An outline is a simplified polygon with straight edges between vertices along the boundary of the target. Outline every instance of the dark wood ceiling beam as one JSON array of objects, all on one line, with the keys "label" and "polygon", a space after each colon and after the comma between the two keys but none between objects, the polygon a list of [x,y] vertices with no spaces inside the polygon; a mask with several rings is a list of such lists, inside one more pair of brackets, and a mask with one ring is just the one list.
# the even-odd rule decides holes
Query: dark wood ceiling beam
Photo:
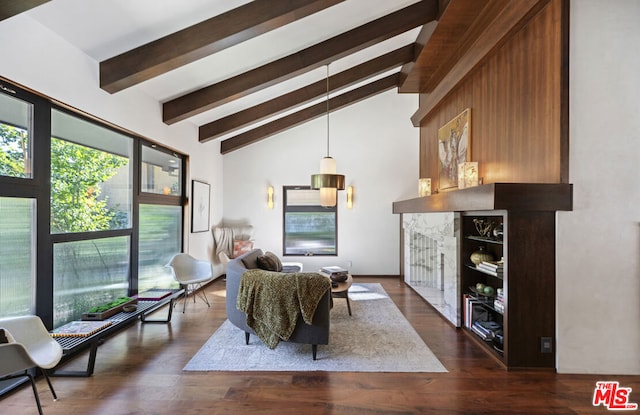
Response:
[{"label": "dark wood ceiling beam", "polygon": [[[325,101],[288,115],[281,118],[235,136],[221,142],[220,150],[221,154],[225,154],[259,141],[278,133],[324,115],[327,113],[327,105]],[[399,72],[383,78],[337,96],[329,100],[329,105],[330,113],[350,105],[372,96],[391,89],[397,87],[399,76]]]},{"label": "dark wood ceiling beam", "polygon": [[518,31],[551,0],[519,0],[509,2],[503,10],[477,38],[472,47],[459,59],[455,63],[451,69],[431,92],[424,94],[421,98],[420,108],[411,118],[413,125],[418,127],[422,122],[438,105],[471,71],[482,63],[494,51],[500,48],[509,37]]},{"label": "dark wood ceiling beam", "polygon": [[400,85],[399,91],[405,93],[420,93],[431,92],[453,66],[471,47],[478,37],[491,23],[507,4],[510,0],[451,0],[440,18],[427,43],[421,51],[410,72]]},{"label": "dark wood ceiling beam", "polygon": [[416,39],[414,50],[414,55],[413,59],[409,62],[405,63],[401,69],[400,74],[400,81],[399,86],[403,85],[406,79],[412,71],[416,61],[419,57],[421,53],[434,31],[437,25],[437,21],[433,21],[428,23],[423,26]]},{"label": "dark wood ceiling beam", "polygon": [[405,32],[435,19],[438,13],[438,0],[423,0],[412,5],[322,42],[275,61],[167,102],[163,106],[163,121],[168,124],[172,124],[278,83],[284,81],[380,42]]},{"label": "dark wood ceiling beam", "polygon": [[109,93],[114,93],[170,71],[277,28],[339,3],[345,0],[255,0],[244,5],[114,57],[100,63],[100,87]]},{"label": "dark wood ceiling beam", "polygon": [[[199,129],[199,142],[206,142],[213,139],[269,117],[277,115],[293,107],[305,104],[327,93],[327,80],[322,80],[291,92],[203,125]],[[410,44],[329,77],[329,89],[333,92],[343,89],[401,65],[413,59],[414,53],[414,44]]]},{"label": "dark wood ceiling beam", "polygon": [[46,3],[51,0],[4,0],[0,2],[0,21],[4,20],[28,10]]}]

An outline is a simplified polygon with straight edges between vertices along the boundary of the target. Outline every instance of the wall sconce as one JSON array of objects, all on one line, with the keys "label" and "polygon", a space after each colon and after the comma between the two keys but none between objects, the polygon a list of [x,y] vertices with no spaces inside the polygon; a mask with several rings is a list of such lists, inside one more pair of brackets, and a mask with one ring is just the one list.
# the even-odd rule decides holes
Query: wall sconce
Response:
[{"label": "wall sconce", "polygon": [[273,209],[274,207],[274,190],[273,186],[268,186],[267,192],[268,196],[267,201],[267,206],[269,209]]},{"label": "wall sconce", "polygon": [[352,209],[353,205],[353,186],[348,186],[346,196],[347,194],[347,207],[348,209]]},{"label": "wall sconce", "polygon": [[464,162],[458,164],[458,188],[462,189],[479,185],[478,162]]},{"label": "wall sconce", "polygon": [[429,178],[420,178],[419,181],[419,196],[422,197],[431,195],[431,179]]}]

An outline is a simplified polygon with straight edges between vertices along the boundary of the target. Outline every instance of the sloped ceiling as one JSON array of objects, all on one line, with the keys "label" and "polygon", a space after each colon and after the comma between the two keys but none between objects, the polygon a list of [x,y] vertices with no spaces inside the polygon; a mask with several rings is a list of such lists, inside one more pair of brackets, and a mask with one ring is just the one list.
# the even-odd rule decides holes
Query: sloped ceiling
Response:
[{"label": "sloped ceiling", "polygon": [[[0,20],[23,11],[100,63],[99,87],[114,95],[131,87],[143,92],[162,104],[162,121],[168,124],[190,122],[199,126],[199,141],[222,140],[221,153],[233,151],[326,113],[327,87],[330,91],[329,109],[335,110],[389,89],[407,93],[428,92],[436,86],[472,42],[512,0],[153,0],[30,0],[13,9],[0,7]],[[540,0],[514,0],[536,4]]]}]

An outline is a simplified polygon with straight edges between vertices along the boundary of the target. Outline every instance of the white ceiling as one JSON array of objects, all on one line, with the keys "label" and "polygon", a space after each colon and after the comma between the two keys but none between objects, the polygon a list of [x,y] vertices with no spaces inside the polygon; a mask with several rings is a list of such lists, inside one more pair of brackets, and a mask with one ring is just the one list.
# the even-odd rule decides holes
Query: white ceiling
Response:
[{"label": "white ceiling", "polygon": [[[53,0],[26,12],[26,13],[95,60],[99,62],[247,3],[246,0]],[[417,2],[419,0],[347,0],[334,6],[175,70],[131,87],[137,89],[162,102],[236,75],[283,57]],[[324,78],[327,68],[321,68],[187,119],[197,125],[202,125]],[[336,73],[403,46],[415,42],[420,27],[330,64],[330,73]]]}]

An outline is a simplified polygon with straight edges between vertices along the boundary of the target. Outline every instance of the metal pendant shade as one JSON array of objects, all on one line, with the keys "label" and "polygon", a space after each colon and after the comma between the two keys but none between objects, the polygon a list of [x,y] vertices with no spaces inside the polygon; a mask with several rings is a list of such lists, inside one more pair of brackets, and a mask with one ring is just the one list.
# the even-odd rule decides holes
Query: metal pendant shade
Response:
[{"label": "metal pendant shade", "polygon": [[320,189],[321,206],[328,207],[332,207],[336,205],[336,190],[345,190],[345,175],[336,174],[336,162],[329,154],[329,69],[327,64],[327,95],[326,99],[327,111],[327,155],[321,160],[320,167],[320,174],[315,174],[311,176],[311,189]]}]

